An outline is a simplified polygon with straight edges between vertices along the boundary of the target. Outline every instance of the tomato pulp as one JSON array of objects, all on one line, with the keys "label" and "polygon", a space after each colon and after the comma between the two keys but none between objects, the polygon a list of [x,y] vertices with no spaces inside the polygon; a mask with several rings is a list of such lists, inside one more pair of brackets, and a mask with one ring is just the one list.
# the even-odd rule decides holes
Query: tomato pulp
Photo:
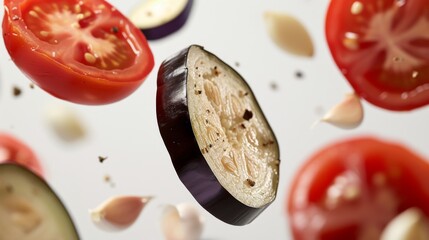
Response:
[{"label": "tomato pulp", "polygon": [[3,23],[3,36],[6,47],[12,59],[19,68],[40,87],[56,97],[76,103],[94,105],[111,103],[124,98],[136,90],[141,84],[152,69],[154,64],[153,56],[144,35],[124,16],[115,8],[103,0],[4,0],[5,12]]},{"label": "tomato pulp", "polygon": [[376,106],[386,109],[399,111],[410,110],[429,104],[429,0],[332,0],[328,8],[325,28],[327,41],[334,60],[343,74],[358,94]]},{"label": "tomato pulp", "polygon": [[400,213],[409,208],[416,207],[429,217],[429,187],[428,183],[429,165],[425,160],[401,145],[383,141],[369,137],[360,137],[339,142],[323,149],[311,157],[298,172],[293,182],[286,205],[293,234],[295,240],[308,240],[312,239],[325,240],[379,240],[380,235],[387,223]]},{"label": "tomato pulp", "polygon": [[0,133],[0,164],[6,162],[13,162],[23,166],[27,168],[42,177],[43,177],[43,171],[40,163],[37,157],[30,147],[29,147],[21,141],[14,137],[10,135],[4,133]]}]

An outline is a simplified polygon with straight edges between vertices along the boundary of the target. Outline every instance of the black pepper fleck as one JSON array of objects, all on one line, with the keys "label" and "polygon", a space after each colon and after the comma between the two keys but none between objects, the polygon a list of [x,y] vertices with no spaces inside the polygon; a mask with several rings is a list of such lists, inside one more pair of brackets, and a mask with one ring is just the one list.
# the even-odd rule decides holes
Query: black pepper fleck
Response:
[{"label": "black pepper fleck", "polygon": [[118,27],[115,26],[111,28],[111,31],[116,34],[116,33],[120,32],[119,31]]},{"label": "black pepper fleck", "polygon": [[19,97],[22,93],[22,92],[21,88],[20,88],[16,86],[14,86],[13,89],[13,96],[15,97]]},{"label": "black pepper fleck", "polygon": [[243,115],[243,119],[244,119],[248,121],[253,117],[253,115],[252,111],[250,111],[246,109]]},{"label": "black pepper fleck", "polygon": [[263,147],[267,147],[269,145],[274,144],[274,141],[271,140],[265,143],[263,143]]},{"label": "black pepper fleck", "polygon": [[254,183],[256,182],[250,179],[246,179],[246,182],[250,187],[254,187],[256,183]]},{"label": "black pepper fleck", "polygon": [[274,91],[278,90],[278,84],[275,82],[271,82],[270,84],[270,88]]},{"label": "black pepper fleck", "polygon": [[109,157],[103,156],[98,156],[99,162],[102,163]]}]

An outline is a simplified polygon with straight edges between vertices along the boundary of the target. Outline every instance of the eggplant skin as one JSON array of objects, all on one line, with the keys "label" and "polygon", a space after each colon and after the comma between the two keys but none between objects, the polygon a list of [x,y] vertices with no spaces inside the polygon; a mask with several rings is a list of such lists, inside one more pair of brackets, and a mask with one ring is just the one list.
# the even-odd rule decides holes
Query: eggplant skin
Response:
[{"label": "eggplant skin", "polygon": [[201,151],[195,138],[190,119],[187,102],[187,81],[188,69],[186,65],[189,49],[190,47],[181,51],[163,62],[160,67],[158,72],[156,104],[159,130],[170,156],[175,169],[181,181],[203,208],[217,218],[226,223],[239,226],[251,223],[270,204],[267,204],[259,208],[253,208],[245,205],[236,199],[221,185],[208,165]]},{"label": "eggplant skin", "polygon": [[140,28],[141,31],[145,36],[148,40],[155,40],[160,39],[169,35],[177,31],[185,25],[190,14],[193,4],[193,0],[188,0],[188,2],[182,12],[173,19],[167,22],[155,27],[149,28]]}]

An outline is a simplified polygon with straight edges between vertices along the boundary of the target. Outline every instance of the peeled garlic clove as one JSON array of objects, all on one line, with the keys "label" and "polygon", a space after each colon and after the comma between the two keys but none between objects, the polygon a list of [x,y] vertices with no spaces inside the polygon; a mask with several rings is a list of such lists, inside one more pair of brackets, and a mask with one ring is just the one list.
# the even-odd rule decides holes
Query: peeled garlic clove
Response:
[{"label": "peeled garlic clove", "polygon": [[48,122],[53,129],[57,136],[61,139],[65,141],[70,142],[82,139],[85,135],[85,130],[81,122],[74,111],[62,105],[58,105],[54,106],[50,106],[47,110],[46,115]]},{"label": "peeled garlic clove", "polygon": [[151,199],[152,197],[121,196],[120,196],[111,198],[104,202],[98,207],[94,210],[90,210],[91,217],[94,223],[101,228],[107,230],[122,230],[131,226],[136,220],[145,206]]},{"label": "peeled garlic clove", "polygon": [[327,113],[325,115],[321,120],[322,122],[326,122],[341,128],[348,129],[356,128],[362,123],[364,114],[363,111],[363,107],[361,103],[360,99],[356,94],[352,93],[353,94],[347,94],[344,99],[340,103],[335,106]]},{"label": "peeled garlic clove", "polygon": [[166,206],[164,209],[161,222],[161,227],[164,234],[166,240],[199,240],[202,234],[203,226],[203,221],[202,217],[195,207],[191,204],[183,203],[185,204],[180,204],[176,207],[171,205]]},{"label": "peeled garlic clove", "polygon": [[429,239],[429,223],[424,214],[417,208],[410,208],[402,213],[396,217],[387,225],[382,234],[380,240],[425,240]]},{"label": "peeled garlic clove", "polygon": [[300,56],[311,57],[314,55],[314,47],[310,36],[304,25],[300,23],[297,19],[289,15],[277,12],[267,11],[269,12],[265,12],[264,17],[267,29],[270,36],[273,41],[281,48],[287,52]]}]

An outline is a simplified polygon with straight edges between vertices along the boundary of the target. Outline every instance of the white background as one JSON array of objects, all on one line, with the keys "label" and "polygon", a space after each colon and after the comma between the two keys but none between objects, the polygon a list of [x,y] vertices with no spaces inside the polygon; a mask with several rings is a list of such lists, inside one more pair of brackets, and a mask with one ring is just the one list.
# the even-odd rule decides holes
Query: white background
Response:
[{"label": "white background", "polygon": [[[196,202],[178,179],[158,130],[155,110],[156,76],[160,63],[167,57],[191,44],[200,44],[232,66],[238,61],[241,65],[236,68],[248,81],[274,130],[280,144],[281,154],[281,180],[276,201],[250,225],[239,227],[224,224],[200,208],[206,220],[203,236],[205,240],[261,239],[280,240],[291,239],[288,228],[284,205],[289,185],[297,168],[315,151],[330,142],[357,135],[368,134],[403,142],[424,156],[429,156],[427,140],[429,113],[427,108],[405,113],[389,112],[372,106],[364,102],[365,121],[358,129],[346,131],[324,124],[311,128],[314,121],[352,90],[340,74],[329,53],[324,36],[324,17],[328,0],[273,0],[269,1],[207,0],[196,0],[189,21],[181,31],[161,40],[150,42],[157,64],[143,85],[127,99],[107,106],[82,106],[61,101],[49,95],[39,88],[30,89],[28,80],[15,66],[1,43],[0,48],[0,131],[10,133],[21,139],[33,148],[43,163],[48,181],[64,201],[76,224],[83,240],[162,239],[159,223],[159,214],[164,203]],[[122,194],[156,196],[133,226],[125,231],[112,233],[103,231],[92,224],[88,211],[109,197]],[[268,36],[263,19],[263,12],[275,10],[296,16],[308,29],[315,43],[315,56],[311,58],[300,58],[287,54],[274,45]],[[75,110],[87,129],[87,137],[82,141],[70,144],[60,141],[50,129],[45,116],[46,108],[52,104],[62,104]],[[111,0],[112,4],[127,15],[140,0]],[[12,95],[12,86],[23,88],[23,94],[17,98]],[[108,174],[114,183],[113,188],[102,179]],[[109,157],[102,165],[97,159],[100,155]],[[294,73],[299,70],[304,74],[303,79],[297,79]],[[274,82],[279,86],[275,92],[270,86]]]}]

